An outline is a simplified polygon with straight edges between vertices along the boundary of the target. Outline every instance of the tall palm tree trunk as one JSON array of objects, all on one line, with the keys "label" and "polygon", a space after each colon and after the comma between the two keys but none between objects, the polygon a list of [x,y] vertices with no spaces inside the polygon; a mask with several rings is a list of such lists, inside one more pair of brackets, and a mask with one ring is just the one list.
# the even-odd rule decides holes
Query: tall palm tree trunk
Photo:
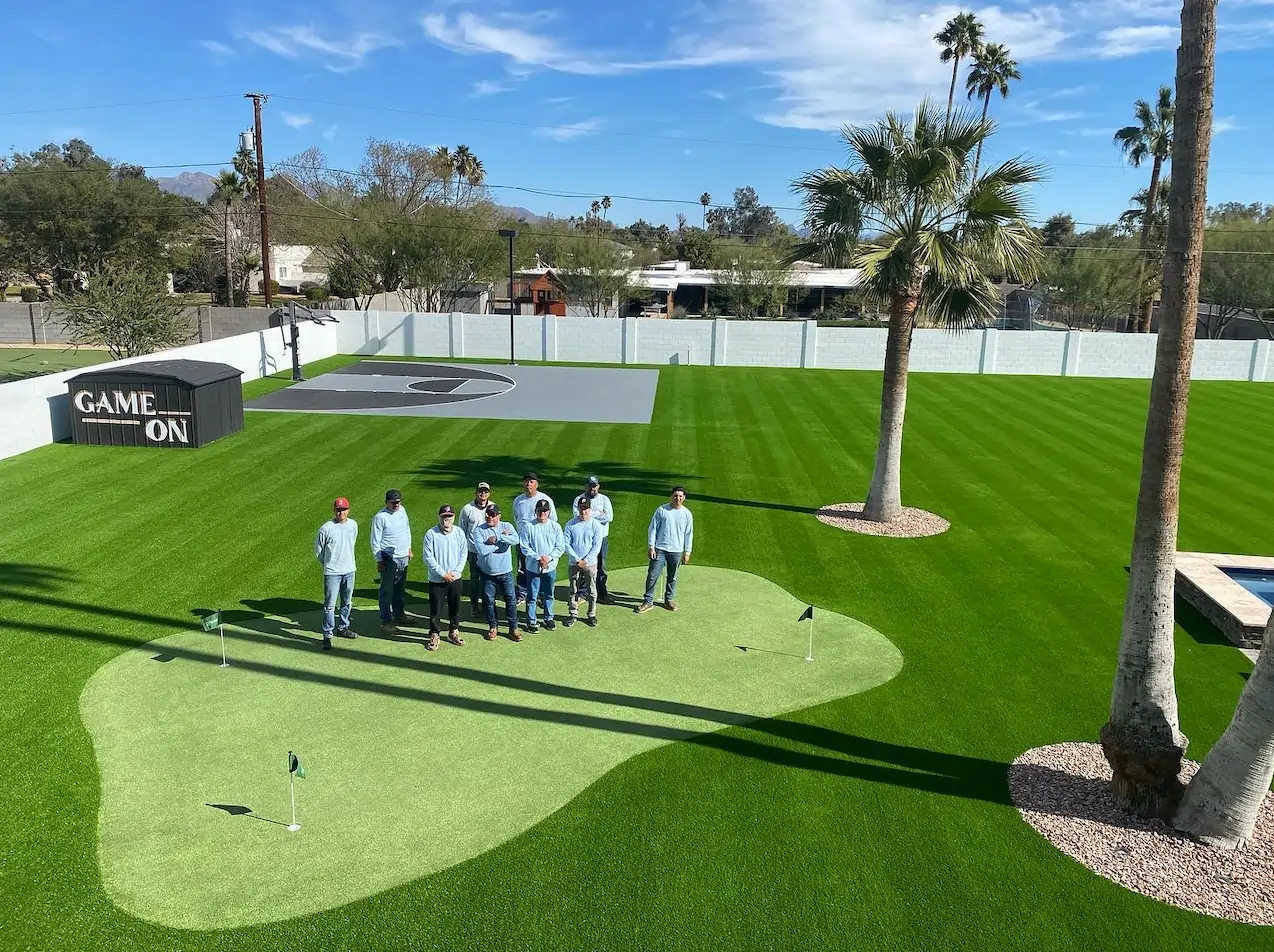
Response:
[{"label": "tall palm tree trunk", "polygon": [[1274,779],[1274,612],[1264,634],[1258,660],[1241,694],[1233,719],[1223,735],[1210,750],[1199,771],[1187,787],[1173,823],[1178,829],[1209,845],[1230,849],[1245,847],[1251,837],[1260,809]]},{"label": "tall palm tree trunk", "polygon": [[1178,113],[1176,161],[1180,187],[1174,185],[1164,262],[1163,301],[1145,437],[1128,588],[1109,721],[1101,730],[1102,748],[1113,770],[1112,790],[1121,806],[1143,816],[1173,817],[1181,796],[1180,769],[1188,741],[1179,728],[1173,671],[1174,588],[1180,476],[1191,375],[1203,241],[1214,75],[1216,0],[1184,0],[1177,72]]},{"label": "tall palm tree trunk", "polygon": [[1149,264],[1150,237],[1157,200],[1162,168],[1162,157],[1156,155],[1153,162],[1151,178],[1147,194],[1147,202],[1142,224],[1140,238],[1140,248],[1141,252],[1139,264],[1138,286],[1145,298],[1140,303],[1139,316],[1137,328],[1137,333],[1150,333],[1153,311],[1153,294],[1146,291],[1144,285],[1144,270]]},{"label": "tall palm tree trunk", "polygon": [[228,198],[225,203],[224,214],[224,257],[226,281],[227,306],[234,306],[235,298],[233,291],[233,278],[232,257],[230,241],[230,226],[229,219],[231,202]]},{"label": "tall palm tree trunk", "polygon": [[864,509],[865,519],[881,522],[891,521],[901,515],[901,453],[908,380],[909,354],[914,317],[919,303],[919,293],[896,294],[890,305],[890,323],[887,337],[878,439],[873,475]]},{"label": "tall palm tree trunk", "polygon": [[[976,180],[980,164],[980,158],[984,140],[980,138],[977,146],[971,180]],[[981,120],[985,123],[988,114],[991,92],[989,89],[985,94],[981,116]]]},{"label": "tall palm tree trunk", "polygon": [[954,90],[956,85],[960,59],[958,56],[954,58],[952,76],[949,91],[946,113],[946,123],[949,124],[953,108]]}]

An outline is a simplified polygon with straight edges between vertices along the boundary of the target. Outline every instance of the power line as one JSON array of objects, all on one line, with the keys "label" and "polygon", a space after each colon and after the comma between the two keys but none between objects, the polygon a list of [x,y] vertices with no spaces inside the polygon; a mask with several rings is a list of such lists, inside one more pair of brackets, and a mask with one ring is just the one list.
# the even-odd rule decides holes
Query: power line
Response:
[{"label": "power line", "polygon": [[117,172],[126,167],[136,167],[147,171],[155,169],[214,168],[230,164],[224,161],[216,162],[183,163],[175,164],[151,164],[143,165],[135,163],[118,163],[104,167],[84,167],[57,169],[10,169],[0,170],[0,177],[24,175],[45,175],[91,173],[95,172],[107,174]]},{"label": "power line", "polygon": [[216,95],[163,99],[117,103],[54,107],[3,112],[0,112],[0,117],[7,117],[78,111],[137,107],[186,103],[235,98],[240,98],[234,94],[220,94]]}]

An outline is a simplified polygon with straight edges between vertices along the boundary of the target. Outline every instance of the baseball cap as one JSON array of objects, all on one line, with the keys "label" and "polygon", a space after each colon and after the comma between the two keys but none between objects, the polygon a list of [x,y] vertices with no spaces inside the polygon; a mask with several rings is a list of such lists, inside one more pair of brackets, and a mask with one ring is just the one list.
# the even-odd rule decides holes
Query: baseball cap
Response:
[{"label": "baseball cap", "polygon": [[578,502],[577,508],[580,510],[587,509],[591,509],[591,503],[587,496],[581,496]]},{"label": "baseball cap", "polygon": [[402,495],[400,491],[396,489],[391,489],[386,492],[385,497],[386,502],[393,501],[401,501]]},{"label": "baseball cap", "polygon": [[594,475],[590,475],[586,480],[586,485],[591,486],[596,486],[600,485],[598,477]]},{"label": "baseball cap", "polygon": [[533,471],[529,471],[524,475],[523,480],[524,482],[528,480],[534,480],[538,482],[538,475]]},{"label": "baseball cap", "polygon": [[493,503],[488,505],[485,510],[486,515],[490,516],[493,515],[500,515],[500,508]]},{"label": "baseball cap", "polygon": [[348,499],[344,497],[339,497],[334,500],[333,505],[333,509],[343,509],[347,510],[351,507]]},{"label": "baseball cap", "polygon": [[546,499],[542,499],[536,502],[535,509],[536,512],[546,512],[550,511],[550,503]]},{"label": "baseball cap", "polygon": [[440,515],[454,515],[454,508],[450,505],[444,505],[439,508],[438,513]]},{"label": "baseball cap", "polygon": [[484,481],[477,483],[476,491],[485,491],[490,492],[491,488],[490,484]]}]

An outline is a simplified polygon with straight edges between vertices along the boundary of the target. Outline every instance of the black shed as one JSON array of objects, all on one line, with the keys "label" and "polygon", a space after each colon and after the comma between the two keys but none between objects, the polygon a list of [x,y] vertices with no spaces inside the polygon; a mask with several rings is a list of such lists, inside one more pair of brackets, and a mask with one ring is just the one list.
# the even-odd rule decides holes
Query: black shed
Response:
[{"label": "black shed", "polygon": [[68,381],[73,441],[78,444],[132,446],[199,447],[243,428],[244,421],[241,380],[242,371],[226,364],[178,359],[134,363],[85,372]]}]

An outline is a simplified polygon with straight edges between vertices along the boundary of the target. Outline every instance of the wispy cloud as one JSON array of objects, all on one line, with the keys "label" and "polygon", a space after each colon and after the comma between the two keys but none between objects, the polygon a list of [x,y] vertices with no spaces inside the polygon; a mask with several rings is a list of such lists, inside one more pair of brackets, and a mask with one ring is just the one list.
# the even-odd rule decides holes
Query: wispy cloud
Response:
[{"label": "wispy cloud", "polygon": [[472,95],[476,97],[486,96],[498,94],[509,91],[512,87],[508,84],[492,80],[482,80],[472,84]]},{"label": "wispy cloud", "polygon": [[543,99],[541,104],[548,105],[557,105],[564,104],[576,101],[577,97],[573,96],[558,96]]},{"label": "wispy cloud", "polygon": [[332,58],[322,64],[333,72],[345,72],[362,67],[368,55],[379,50],[402,45],[402,40],[377,32],[358,32],[338,40],[330,40],[320,36],[311,25],[278,27],[273,29],[248,31],[243,34],[247,40],[268,51],[285,58],[295,60],[317,53]]},{"label": "wispy cloud", "polygon": [[312,121],[312,116],[304,114],[294,114],[282,111],[281,115],[282,121],[291,128],[298,129],[310,124]]},{"label": "wispy cloud", "polygon": [[533,132],[538,136],[560,142],[568,142],[595,133],[601,129],[604,123],[599,117],[568,124],[537,127]]},{"label": "wispy cloud", "polygon": [[1066,130],[1066,135],[1085,137],[1097,137],[1104,136],[1113,137],[1113,129],[1094,127],[1084,127],[1078,129]]},{"label": "wispy cloud", "polygon": [[199,40],[198,45],[214,55],[220,57],[232,57],[237,55],[237,51],[233,48],[226,44],[215,40]]},{"label": "wispy cloud", "polygon": [[728,101],[728,95],[722,91],[713,89],[715,90],[707,90],[704,95],[712,99],[720,101]]},{"label": "wispy cloud", "polygon": [[1133,56],[1148,52],[1176,48],[1180,38],[1180,28],[1165,24],[1139,26],[1121,26],[1099,33],[1096,54],[1103,58],[1119,58]]},{"label": "wispy cloud", "polygon": [[1087,118],[1087,114],[1079,111],[1069,110],[1051,109],[1041,104],[1040,100],[1035,99],[1011,105],[1012,110],[1022,117],[1026,122],[1041,123],[1067,122]]},{"label": "wispy cloud", "polygon": [[324,139],[330,142],[334,140],[339,130],[339,125],[334,123],[326,127],[321,134]]},{"label": "wispy cloud", "polygon": [[1214,118],[1212,128],[1212,134],[1217,135],[1242,128],[1238,123],[1235,117],[1230,116]]}]

